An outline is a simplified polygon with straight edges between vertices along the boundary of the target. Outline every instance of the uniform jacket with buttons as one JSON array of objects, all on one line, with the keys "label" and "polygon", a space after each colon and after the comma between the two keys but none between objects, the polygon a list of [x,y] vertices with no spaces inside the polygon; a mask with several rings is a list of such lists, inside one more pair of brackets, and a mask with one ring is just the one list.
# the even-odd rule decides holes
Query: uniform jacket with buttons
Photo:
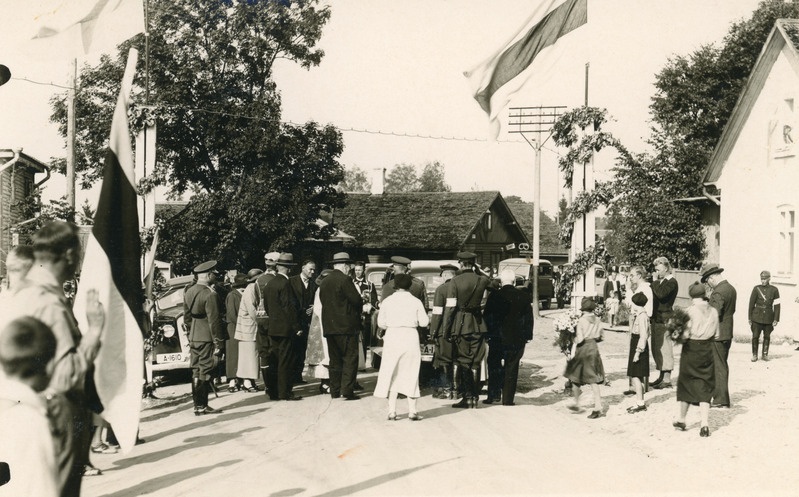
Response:
[{"label": "uniform jacket with buttons", "polygon": [[753,288],[750,298],[748,312],[748,320],[759,324],[771,324],[780,320],[780,308],[781,310],[779,290],[775,286],[769,285],[758,285]]},{"label": "uniform jacket with buttons", "polygon": [[223,342],[224,333],[222,315],[222,304],[219,295],[211,288],[202,284],[195,284],[188,289],[184,296],[184,322],[189,330],[189,342]]},{"label": "uniform jacket with buttons", "polygon": [[457,336],[477,334],[484,334],[487,330],[480,306],[484,292],[491,282],[486,276],[478,275],[470,270],[462,270],[452,279],[446,301],[444,312],[444,325],[445,335]]}]

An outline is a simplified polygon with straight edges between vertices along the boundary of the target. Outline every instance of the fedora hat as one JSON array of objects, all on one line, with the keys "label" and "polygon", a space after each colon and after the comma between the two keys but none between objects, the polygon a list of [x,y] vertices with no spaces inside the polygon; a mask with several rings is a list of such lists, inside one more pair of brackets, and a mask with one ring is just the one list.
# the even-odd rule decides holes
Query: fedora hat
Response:
[{"label": "fedora hat", "polygon": [[276,262],[280,255],[280,253],[278,252],[270,252],[266,254],[265,255],[265,265],[268,267],[272,267],[276,265]]},{"label": "fedora hat", "polygon": [[724,269],[719,267],[718,263],[705,263],[700,270],[700,282],[705,283],[708,277],[714,274],[720,273],[724,271]]},{"label": "fedora hat", "polygon": [[232,284],[233,289],[234,288],[238,288],[246,286],[249,280],[246,274],[239,273],[234,276],[234,278]]},{"label": "fedora hat", "polygon": [[333,258],[330,262],[331,264],[346,263],[351,263],[353,262],[348,253],[344,252],[341,252],[334,254]]},{"label": "fedora hat", "polygon": [[289,253],[281,253],[276,262],[277,265],[284,266],[295,266],[296,264],[294,261],[293,254]]},{"label": "fedora hat", "polygon": [[253,282],[257,280],[259,276],[263,274],[264,271],[258,268],[254,268],[249,270],[247,274],[248,282]]}]

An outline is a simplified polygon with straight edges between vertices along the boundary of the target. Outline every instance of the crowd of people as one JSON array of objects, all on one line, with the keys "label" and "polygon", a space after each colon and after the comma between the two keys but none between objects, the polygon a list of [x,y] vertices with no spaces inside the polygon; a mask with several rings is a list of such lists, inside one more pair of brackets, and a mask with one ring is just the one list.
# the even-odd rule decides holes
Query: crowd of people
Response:
[{"label": "crowd of people", "polygon": [[[318,276],[315,260],[303,260],[298,266],[291,253],[266,253],[264,267],[235,275],[225,296],[217,289],[216,261],[208,261],[193,268],[197,280],[184,293],[184,320],[191,356],[193,413],[199,417],[222,412],[208,404],[222,357],[229,391],[259,392],[259,378],[270,400],[302,401],[293,388],[311,376],[319,380],[319,393],[350,401],[359,401],[358,370],[363,369],[374,322],[384,345],[374,396],[387,399],[387,420],[398,420],[397,403],[401,394],[408,399],[407,420],[419,421],[420,334],[435,341],[436,398],[457,400],[452,408],[476,408],[483,385],[487,382],[486,404],[514,405],[520,362],[534,329],[531,294],[516,286],[516,274],[509,269],[500,273],[498,284],[479,269],[474,252],[458,252],[458,265],[444,264],[430,310],[424,281],[409,275],[410,259],[395,255],[379,299],[374,285],[364,278],[364,264],[353,260],[346,251],[335,254]],[[32,237],[32,245],[13,248],[7,259],[7,276],[0,300],[3,309],[0,330],[0,461],[9,463],[15,478],[0,487],[0,495],[77,496],[89,461],[93,425],[100,426],[93,438],[102,445],[103,420],[92,422],[97,401],[91,387],[93,364],[106,314],[95,290],[87,289],[86,329],[80,329],[65,290],[79,266],[81,247],[74,224],[51,221]],[[655,259],[651,284],[643,266],[633,266],[628,273],[625,300],[630,309],[628,375],[634,404],[626,410],[633,415],[647,410],[645,396],[648,390],[674,387],[675,341],[683,345],[676,387],[679,412],[672,425],[684,431],[689,405],[700,406],[700,436],[709,437],[709,408],[730,408],[728,361],[737,295],[717,264],[706,264],[688,291],[693,303],[684,312],[674,307],[679,287],[667,258]],[[564,376],[571,382],[574,402],[569,408],[580,413],[583,386],[593,390],[594,405],[589,419],[605,416],[600,387],[606,379],[598,342],[603,340],[603,325],[594,312],[594,298],[583,299]],[[751,293],[748,318],[752,333],[752,361],[768,361],[770,335],[780,318],[779,290],[770,284],[770,274],[765,270]],[[650,353],[659,375],[650,383]],[[608,290],[622,300],[617,285]],[[15,430],[23,421],[31,430]],[[674,326],[681,311],[686,318]]]}]

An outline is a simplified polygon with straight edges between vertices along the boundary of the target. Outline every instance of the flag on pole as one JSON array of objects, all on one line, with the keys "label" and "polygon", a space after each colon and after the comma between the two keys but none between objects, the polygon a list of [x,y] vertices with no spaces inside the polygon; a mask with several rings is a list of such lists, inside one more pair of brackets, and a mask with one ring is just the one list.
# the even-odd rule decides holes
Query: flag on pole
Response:
[{"label": "flag on pole", "polygon": [[34,18],[36,26],[33,38],[39,39],[57,36],[72,39],[65,44],[71,45],[75,54],[86,54],[111,50],[118,44],[145,30],[142,0],[42,0],[37,8],[40,13]]},{"label": "flag on pole", "polygon": [[521,29],[496,52],[474,68],[464,72],[472,87],[474,97],[482,108],[488,115],[493,128],[498,132],[497,116],[508,103],[512,94],[522,86],[532,73],[527,70],[542,51],[555,44],[559,38],[587,23],[587,0],[543,0]]},{"label": "flag on pole", "polygon": [[88,240],[74,310],[81,329],[87,329],[86,314],[86,294],[89,289],[96,289],[105,311],[105,321],[102,332],[100,349],[95,361],[94,380],[103,409],[102,416],[112,425],[123,452],[134,447],[138,427],[143,377],[143,334],[141,323],[143,312],[143,294],[140,264],[141,256],[133,159],[127,115],[128,99],[131,90],[138,51],[130,49],[120,92],[112,120],[109,149],[106,156],[101,191],[91,235]]}]

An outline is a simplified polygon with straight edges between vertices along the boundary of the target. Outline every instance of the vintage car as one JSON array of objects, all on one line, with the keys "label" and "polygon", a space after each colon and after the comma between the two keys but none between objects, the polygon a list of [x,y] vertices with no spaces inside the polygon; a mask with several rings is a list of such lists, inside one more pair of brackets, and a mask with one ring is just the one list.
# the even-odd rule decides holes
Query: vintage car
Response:
[{"label": "vintage car", "polygon": [[[546,310],[550,308],[551,301],[555,294],[553,282],[553,267],[549,260],[542,259],[538,259],[538,294],[541,307]],[[509,258],[499,262],[498,267],[499,272],[509,269],[515,272],[516,276],[524,279],[521,285],[532,291],[533,262],[531,258]]]},{"label": "vintage car", "polygon": [[156,299],[155,304],[152,330],[152,339],[153,347],[149,354],[149,361],[153,372],[190,368],[189,346],[188,339],[183,330],[183,297],[186,289],[193,281],[193,276],[183,276],[168,280],[166,288]]}]

